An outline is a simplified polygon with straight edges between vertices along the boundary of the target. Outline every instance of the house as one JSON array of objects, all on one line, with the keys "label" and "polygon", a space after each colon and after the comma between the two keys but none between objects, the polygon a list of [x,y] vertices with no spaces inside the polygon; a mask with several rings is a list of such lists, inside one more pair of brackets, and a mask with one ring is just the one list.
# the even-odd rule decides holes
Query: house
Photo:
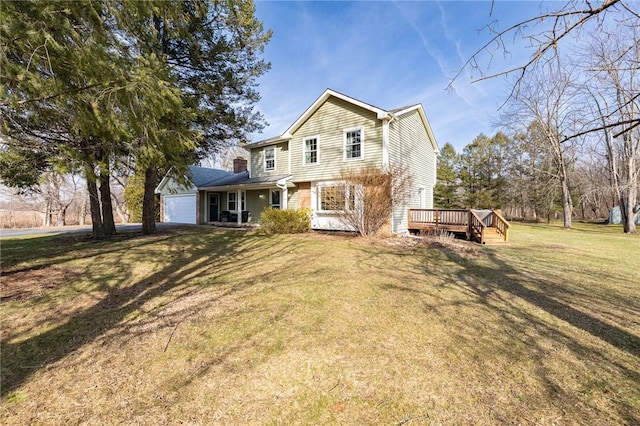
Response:
[{"label": "house", "polygon": [[381,109],[332,90],[328,89],[281,135],[245,145],[250,160],[236,159],[233,173],[210,169],[190,168],[192,184],[190,188],[182,188],[169,178],[163,179],[156,191],[162,198],[162,220],[203,224],[223,221],[246,222],[257,222],[264,208],[309,208],[312,212],[312,227],[316,229],[339,230],[349,229],[341,222],[339,212],[347,205],[339,200],[348,196],[340,179],[341,170],[372,166],[384,168],[398,166],[412,175],[413,189],[409,198],[395,207],[390,222],[391,232],[398,234],[407,233],[408,208],[433,208],[433,191],[436,181],[436,161],[438,147],[423,108],[420,104],[389,110]]}]

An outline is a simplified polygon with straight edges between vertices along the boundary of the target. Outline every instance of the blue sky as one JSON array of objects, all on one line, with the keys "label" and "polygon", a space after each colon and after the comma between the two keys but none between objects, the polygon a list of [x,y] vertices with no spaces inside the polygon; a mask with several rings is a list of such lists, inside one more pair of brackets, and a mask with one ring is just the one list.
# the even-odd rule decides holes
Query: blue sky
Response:
[{"label": "blue sky", "polygon": [[[381,1],[271,1],[257,0],[256,15],[274,35],[265,50],[265,59],[271,62],[272,69],[259,79],[262,98],[257,107],[270,124],[261,134],[253,135],[254,140],[279,135],[300,116],[327,87],[383,109],[389,109],[419,103],[423,106],[440,147],[449,142],[459,151],[481,133],[491,135],[496,132],[497,109],[504,101],[510,87],[507,79],[499,78],[472,84],[470,72],[465,72],[456,82],[453,91],[446,91],[447,84],[474,51],[490,39],[490,32],[481,29],[491,23],[503,28],[540,13],[541,1],[497,1],[493,4],[489,1],[421,1],[403,2]],[[508,45],[511,54],[504,56],[501,50],[492,57],[484,55],[487,72],[497,72],[521,62],[532,52],[526,48]]]}]

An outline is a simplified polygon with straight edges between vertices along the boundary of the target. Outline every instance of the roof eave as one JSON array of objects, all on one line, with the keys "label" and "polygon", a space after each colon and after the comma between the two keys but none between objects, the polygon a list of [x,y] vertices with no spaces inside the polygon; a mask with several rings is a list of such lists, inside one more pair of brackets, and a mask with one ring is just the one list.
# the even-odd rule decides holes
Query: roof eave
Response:
[{"label": "roof eave", "polygon": [[[203,187],[197,189],[207,191],[228,191],[241,189],[242,190],[254,190],[275,188],[276,184],[273,182],[267,182],[263,183],[237,184],[208,187]],[[295,187],[295,184],[289,181],[286,181],[287,187]]]},{"label": "roof eave", "polygon": [[287,134],[283,134],[283,135],[276,137],[259,141],[252,143],[247,144],[244,148],[248,150],[255,148],[266,146],[273,145],[289,141],[293,136]]}]

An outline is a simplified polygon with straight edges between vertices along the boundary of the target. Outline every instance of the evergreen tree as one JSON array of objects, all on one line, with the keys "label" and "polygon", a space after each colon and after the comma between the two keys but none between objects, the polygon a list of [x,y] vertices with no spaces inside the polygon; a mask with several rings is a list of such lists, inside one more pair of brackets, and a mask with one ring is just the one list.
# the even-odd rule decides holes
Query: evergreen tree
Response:
[{"label": "evergreen tree", "polygon": [[[120,56],[113,53],[119,50],[119,40],[106,24],[107,10],[104,3],[87,1],[69,2],[22,1],[18,2],[3,2],[0,9],[2,48],[0,55],[0,75],[2,95],[0,106],[5,153],[11,152],[31,161],[33,173],[30,180],[35,183],[43,171],[55,171],[59,163],[75,169],[84,170],[91,201],[94,236],[98,237],[115,232],[111,207],[108,173],[115,127],[109,122],[115,112],[102,106],[102,100],[126,82]],[[4,175],[4,184],[15,186],[22,184]]]},{"label": "evergreen tree", "polygon": [[459,177],[461,184],[463,203],[466,207],[473,208],[500,209],[504,208],[507,195],[506,157],[511,141],[504,133],[500,132],[490,138],[483,134],[476,137],[472,143],[467,145],[460,156],[460,162]]},{"label": "evergreen tree", "polygon": [[[252,1],[235,0],[215,1],[168,1],[143,2],[135,1],[124,1],[117,19],[130,45],[134,46],[138,56],[149,62],[149,74],[169,83],[175,90],[175,104],[164,110],[154,108],[149,114],[158,118],[152,125],[152,132],[148,131],[149,123],[142,124],[137,141],[141,148],[135,150],[138,168],[145,171],[145,191],[143,209],[143,234],[155,231],[154,195],[159,168],[170,166],[176,177],[183,177],[188,164],[212,152],[246,139],[247,134],[263,127],[262,117],[253,111],[253,106],[259,99],[255,80],[269,68],[269,64],[259,58],[271,35],[255,17],[255,6]],[[153,91],[147,93],[152,99],[156,95]],[[176,128],[182,128],[183,132],[175,132]],[[149,106],[146,100],[141,106]]]},{"label": "evergreen tree", "polygon": [[436,207],[448,209],[455,208],[460,208],[463,204],[459,198],[459,178],[458,174],[460,166],[460,159],[454,148],[450,143],[446,143],[441,150],[438,157],[437,166],[437,182],[434,191],[434,203]]},{"label": "evergreen tree", "polygon": [[181,177],[188,164],[226,144],[236,143],[262,126],[262,117],[252,109],[259,97],[255,80],[269,68],[259,57],[270,36],[255,17],[255,7],[252,1],[166,1],[144,2],[123,0],[107,2],[3,2],[0,8],[2,47],[0,61],[2,130],[5,147],[2,161],[9,162],[16,158],[31,162],[34,175],[5,180],[6,185],[21,185],[36,180],[39,172],[58,162],[69,163],[86,173],[95,237],[115,232],[109,184],[110,167],[121,158],[134,158],[137,172],[145,177],[144,233],[155,231],[154,192],[159,171],[170,166]]}]

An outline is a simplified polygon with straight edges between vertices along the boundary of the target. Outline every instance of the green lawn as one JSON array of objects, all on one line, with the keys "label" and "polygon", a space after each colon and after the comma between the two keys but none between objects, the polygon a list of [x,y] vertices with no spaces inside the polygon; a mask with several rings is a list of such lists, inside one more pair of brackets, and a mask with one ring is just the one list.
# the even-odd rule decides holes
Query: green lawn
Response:
[{"label": "green lawn", "polygon": [[640,236],[623,235],[620,227],[579,224],[571,231],[553,225],[516,225],[512,228],[509,246],[481,246],[473,243],[421,242],[415,239],[368,240],[341,235],[314,234],[267,237],[259,233],[203,227],[172,230],[150,237],[122,238],[110,243],[96,243],[76,237],[37,237],[0,240],[2,269],[2,396],[1,405],[3,424],[402,424],[640,424]]}]

